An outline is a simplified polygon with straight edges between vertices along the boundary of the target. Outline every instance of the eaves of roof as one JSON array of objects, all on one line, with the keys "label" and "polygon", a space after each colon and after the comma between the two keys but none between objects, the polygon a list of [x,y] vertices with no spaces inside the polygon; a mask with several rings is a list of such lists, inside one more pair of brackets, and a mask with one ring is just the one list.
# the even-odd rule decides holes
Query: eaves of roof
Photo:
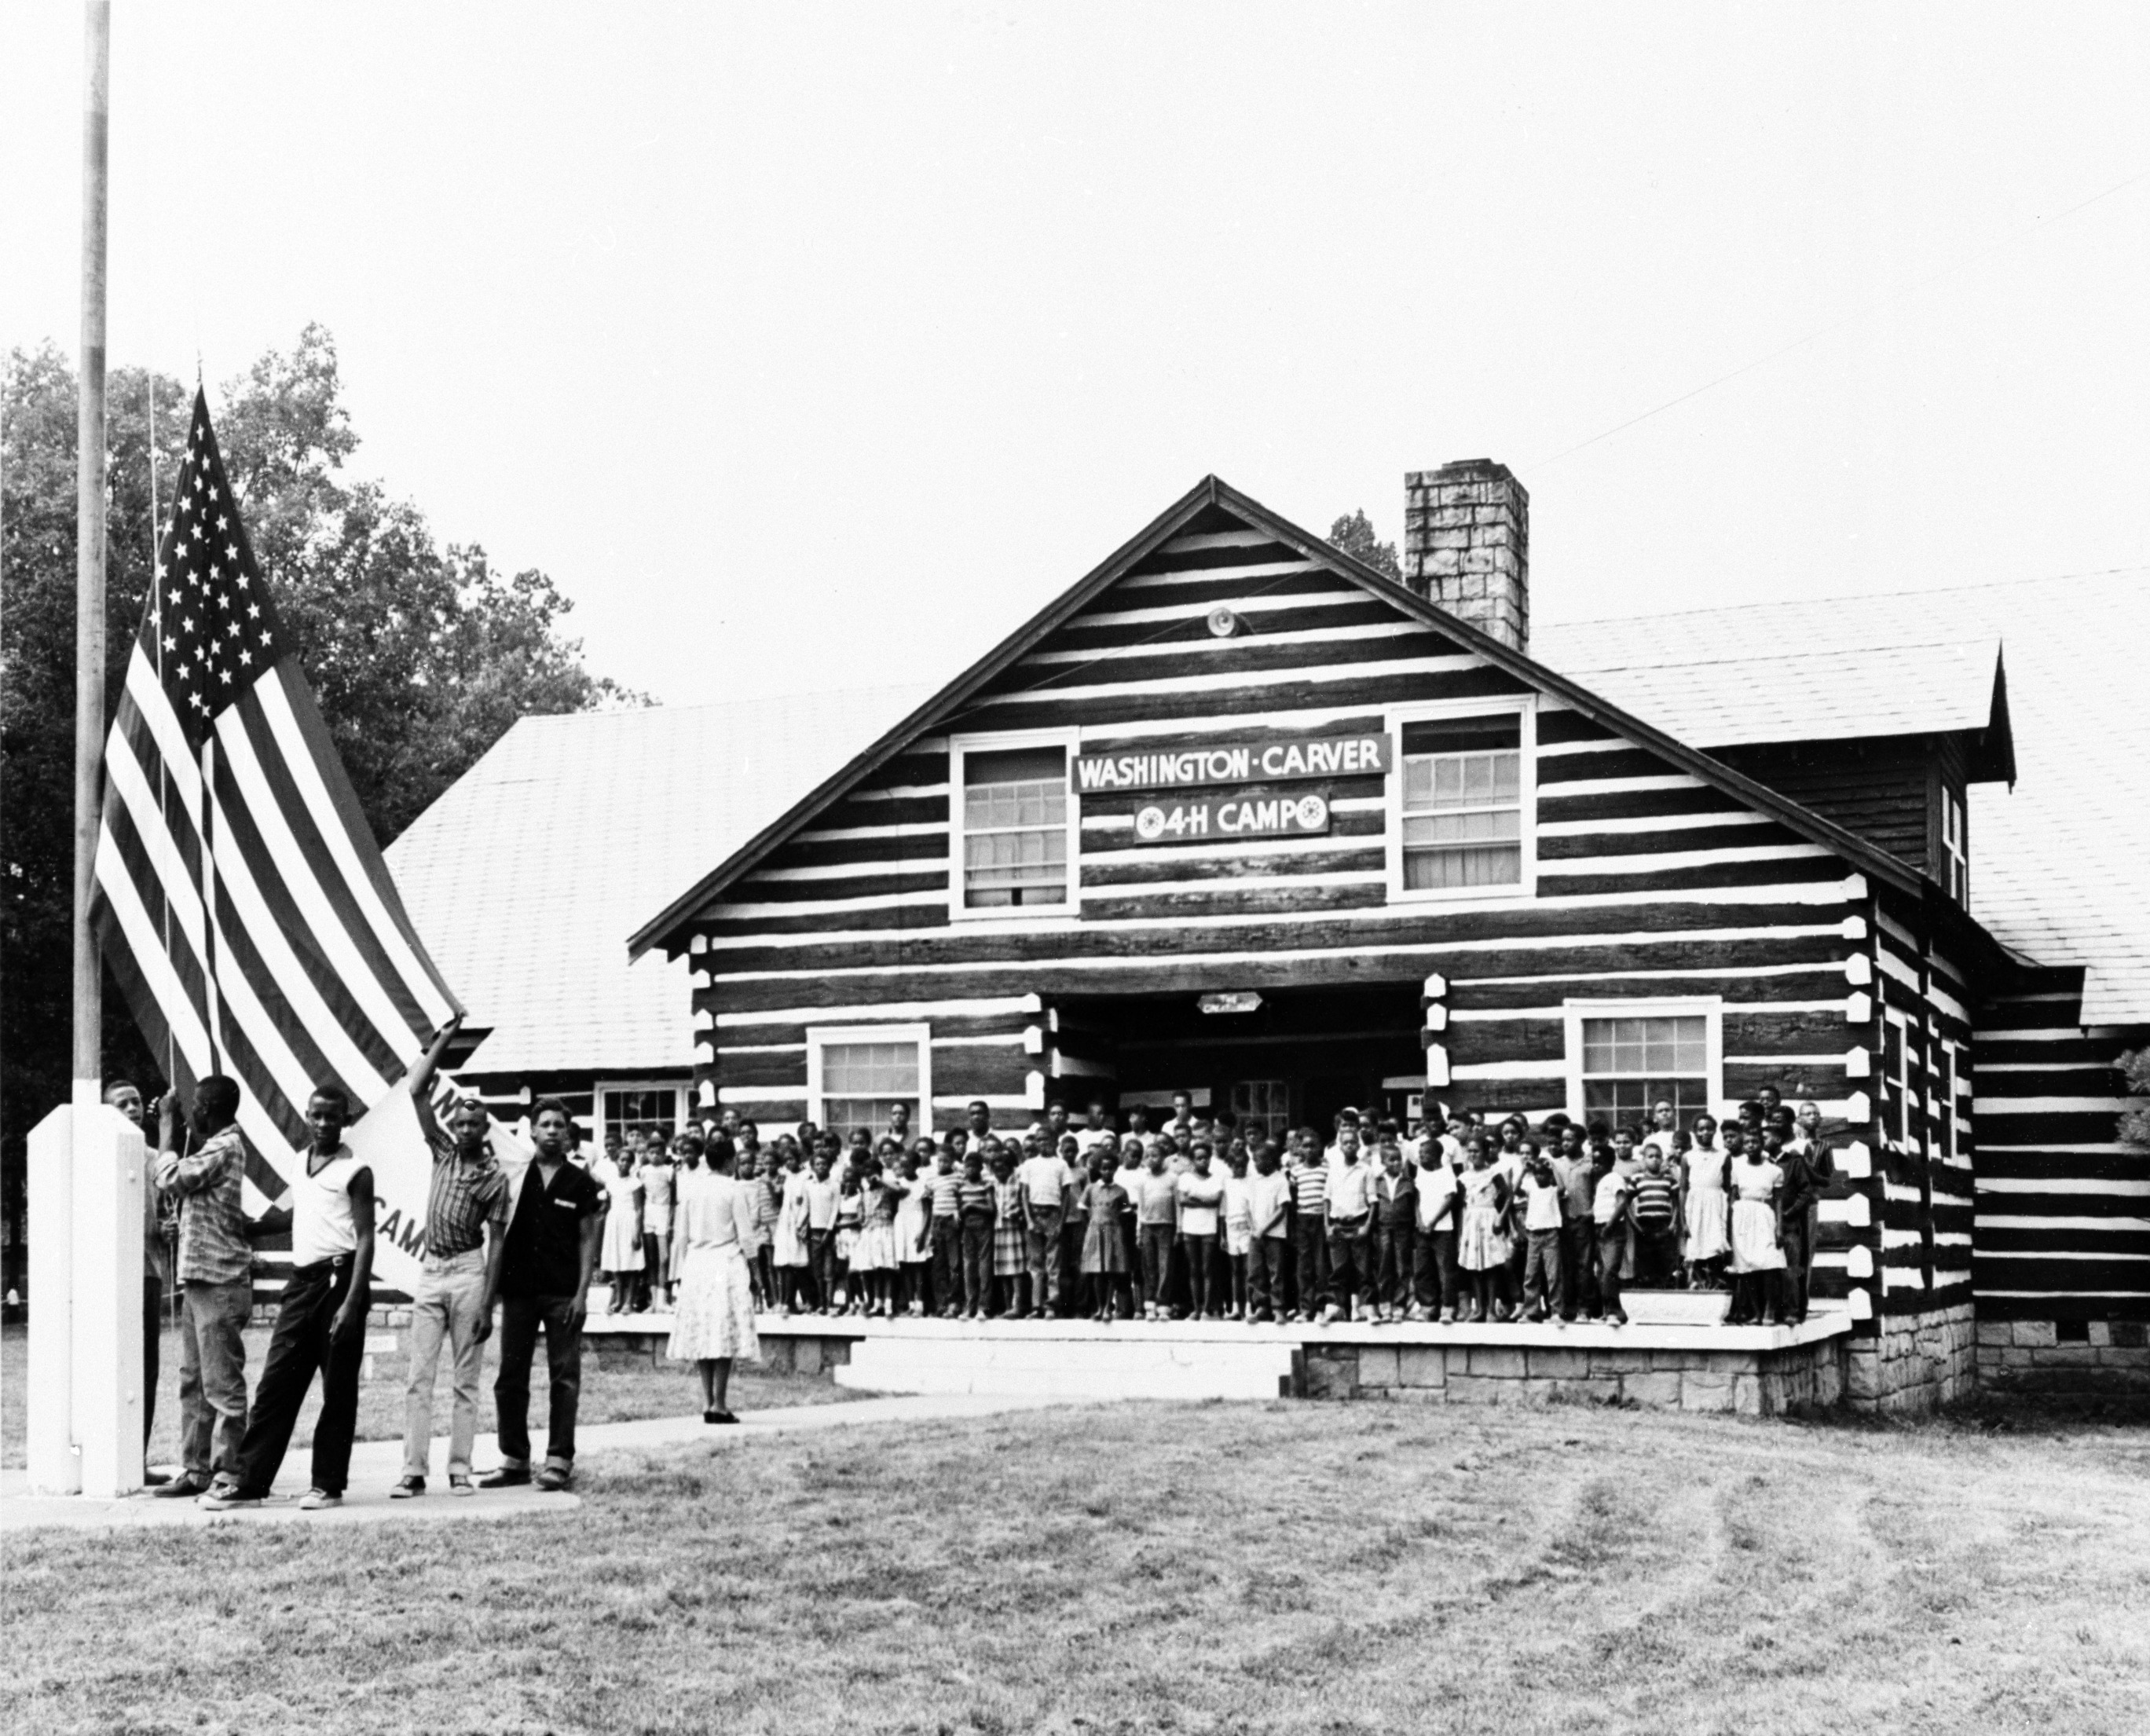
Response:
[{"label": "eaves of roof", "polygon": [[1317,561],[1527,684],[1561,699],[1572,709],[1836,854],[1875,879],[1922,897],[1929,879],[1901,860],[1605,700],[1574,681],[1464,622],[1211,475],[1207,477],[1093,571],[739,848],[641,927],[628,941],[632,958],[660,945],[671,953],[681,949],[683,929],[696,911],[763,860],[796,831],[919,736],[930,732],[1207,507],[1223,507],[1307,559]]}]

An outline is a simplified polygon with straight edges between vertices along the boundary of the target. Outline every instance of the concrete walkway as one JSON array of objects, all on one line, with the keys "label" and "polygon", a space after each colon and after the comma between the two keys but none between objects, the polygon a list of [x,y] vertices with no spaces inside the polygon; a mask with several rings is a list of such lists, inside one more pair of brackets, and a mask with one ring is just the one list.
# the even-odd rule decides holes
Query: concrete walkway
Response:
[{"label": "concrete walkway", "polygon": [[[543,1493],[530,1486],[454,1496],[447,1492],[447,1438],[434,1440],[428,1493],[414,1500],[391,1501],[387,1492],[401,1474],[401,1447],[396,1441],[355,1444],[344,1506],[320,1512],[302,1512],[295,1504],[305,1488],[308,1453],[295,1448],[288,1457],[276,1490],[264,1507],[211,1513],[190,1501],[159,1499],[145,1491],[115,1502],[31,1496],[23,1469],[0,1471],[0,1537],[47,1527],[117,1531],[166,1526],[258,1525],[265,1522],[333,1526],[398,1520],[432,1522],[570,1513],[583,1505],[579,1495]],[[880,1424],[908,1424],[964,1419],[1041,1407],[1052,1400],[1036,1398],[934,1395],[885,1397],[742,1413],[738,1426],[711,1426],[696,1415],[582,1426],[578,1431],[578,1461],[584,1466],[604,1453],[702,1443],[718,1447],[788,1433],[821,1431]],[[499,1462],[497,1436],[484,1434],[477,1440],[473,1460],[482,1471]]]}]

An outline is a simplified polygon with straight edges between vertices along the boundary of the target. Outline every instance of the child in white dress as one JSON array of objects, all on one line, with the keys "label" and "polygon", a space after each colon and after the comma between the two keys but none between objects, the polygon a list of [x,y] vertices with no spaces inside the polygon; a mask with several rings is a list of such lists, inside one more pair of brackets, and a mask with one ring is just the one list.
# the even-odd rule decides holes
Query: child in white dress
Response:
[{"label": "child in white dress", "polygon": [[1494,1163],[1491,1152],[1483,1134],[1474,1134],[1470,1146],[1470,1166],[1459,1178],[1463,1206],[1456,1259],[1475,1291],[1467,1320],[1472,1323],[1506,1318],[1505,1303],[1498,1294],[1509,1259],[1510,1244],[1504,1229],[1509,1194],[1506,1176]]},{"label": "child in white dress", "polygon": [[1732,1163],[1731,1252],[1734,1294],[1729,1323],[1777,1325],[1780,1310],[1778,1277],[1787,1264],[1781,1243],[1779,1204],[1784,1172],[1757,1148]]},{"label": "child in white dress", "polygon": [[1727,1184],[1728,1153],[1734,1148],[1717,1144],[1718,1124],[1714,1118],[1704,1113],[1693,1123],[1693,1142],[1684,1158],[1685,1188],[1686,1260],[1689,1289],[1721,1289],[1722,1264],[1730,1249]]}]

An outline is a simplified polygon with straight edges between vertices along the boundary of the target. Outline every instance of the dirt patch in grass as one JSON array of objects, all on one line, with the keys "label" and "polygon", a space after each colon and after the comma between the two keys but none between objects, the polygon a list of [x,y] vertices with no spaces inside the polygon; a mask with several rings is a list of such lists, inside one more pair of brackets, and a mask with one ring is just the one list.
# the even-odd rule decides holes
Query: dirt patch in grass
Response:
[{"label": "dirt patch in grass", "polygon": [[[584,1425],[699,1413],[702,1401],[691,1365],[586,1350],[578,1420]],[[12,1324],[0,1330],[0,1466],[19,1467],[26,1463],[27,1328]],[[748,1364],[736,1373],[730,1396],[734,1410],[749,1410],[854,1400],[865,1395],[820,1379],[759,1374]],[[407,1362],[400,1354],[378,1356],[375,1377],[361,1385],[357,1440],[401,1439]],[[175,1462],[178,1454],[179,1342],[176,1328],[164,1334],[158,1395],[148,1458],[151,1464]],[[479,1430],[489,1433],[496,1425],[491,1390],[497,1366],[497,1335],[488,1342],[479,1407]],[[265,1357],[270,1329],[257,1326],[246,1332],[248,1388],[259,1380]],[[436,1378],[434,1433],[444,1437],[448,1430],[450,1400],[447,1370],[442,1366]],[[318,1381],[300,1416],[292,1445],[295,1451],[310,1445],[320,1403]],[[541,1345],[533,1385],[532,1416],[542,1425],[543,1409],[543,1352]]]},{"label": "dirt patch in grass", "polygon": [[1627,1412],[1129,1405],[586,1459],[582,1511],[555,1521],[318,1531],[250,1527],[112,1539],[40,1533],[10,1544],[0,1708],[23,1729],[922,1732],[1701,1732],[2139,1733],[2150,1713],[2150,1436],[2106,1427],[2027,1439],[1950,1427],[1879,1432]]}]

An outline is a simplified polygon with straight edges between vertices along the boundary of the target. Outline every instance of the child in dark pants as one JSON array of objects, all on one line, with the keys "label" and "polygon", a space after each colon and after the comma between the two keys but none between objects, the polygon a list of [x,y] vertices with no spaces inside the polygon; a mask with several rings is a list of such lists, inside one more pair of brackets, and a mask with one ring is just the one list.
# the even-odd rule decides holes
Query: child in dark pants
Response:
[{"label": "child in dark pants", "polygon": [[1405,1167],[1399,1145],[1393,1138],[1384,1138],[1380,1148],[1380,1172],[1375,1178],[1370,1288],[1374,1300],[1373,1318],[1377,1321],[1401,1321],[1411,1305],[1416,1210],[1414,1170]]},{"label": "child in dark pants", "polygon": [[963,1316],[972,1320],[981,1320],[991,1307],[997,1188],[984,1177],[982,1155],[975,1148],[965,1154],[962,1178],[956,1192]]},{"label": "child in dark pants", "polygon": [[1285,1276],[1289,1258],[1290,1181],[1280,1170],[1278,1148],[1273,1142],[1264,1141],[1255,1157],[1255,1173],[1249,1188],[1249,1212],[1252,1225],[1250,1299],[1255,1320],[1266,1321],[1282,1317],[1285,1311]]},{"label": "child in dark pants", "polygon": [[1606,1317],[1614,1325],[1627,1324],[1622,1304],[1622,1270],[1631,1239],[1631,1178],[1615,1164],[1609,1164],[1598,1173],[1593,1193],[1590,1226],[1596,1238],[1597,1293]]},{"label": "child in dark pants", "polygon": [[1525,1317],[1533,1323],[1542,1323],[1552,1313],[1566,1314],[1566,1293],[1561,1261],[1564,1193],[1549,1160],[1540,1150],[1530,1149],[1519,1189],[1521,1224],[1527,1240],[1524,1293]]},{"label": "child in dark pants", "polygon": [[1454,1321],[1460,1300],[1456,1245],[1461,1196],[1457,1176],[1440,1143],[1430,1138],[1421,1144],[1413,1194],[1416,1214],[1414,1247],[1414,1304],[1411,1318],[1423,1321],[1437,1316],[1444,1323]]},{"label": "child in dark pants", "polygon": [[1679,1263],[1677,1194],[1663,1148],[1654,1142],[1645,1147],[1644,1169],[1633,1179],[1630,1216],[1634,1232],[1635,1284],[1643,1288],[1673,1288]]}]

